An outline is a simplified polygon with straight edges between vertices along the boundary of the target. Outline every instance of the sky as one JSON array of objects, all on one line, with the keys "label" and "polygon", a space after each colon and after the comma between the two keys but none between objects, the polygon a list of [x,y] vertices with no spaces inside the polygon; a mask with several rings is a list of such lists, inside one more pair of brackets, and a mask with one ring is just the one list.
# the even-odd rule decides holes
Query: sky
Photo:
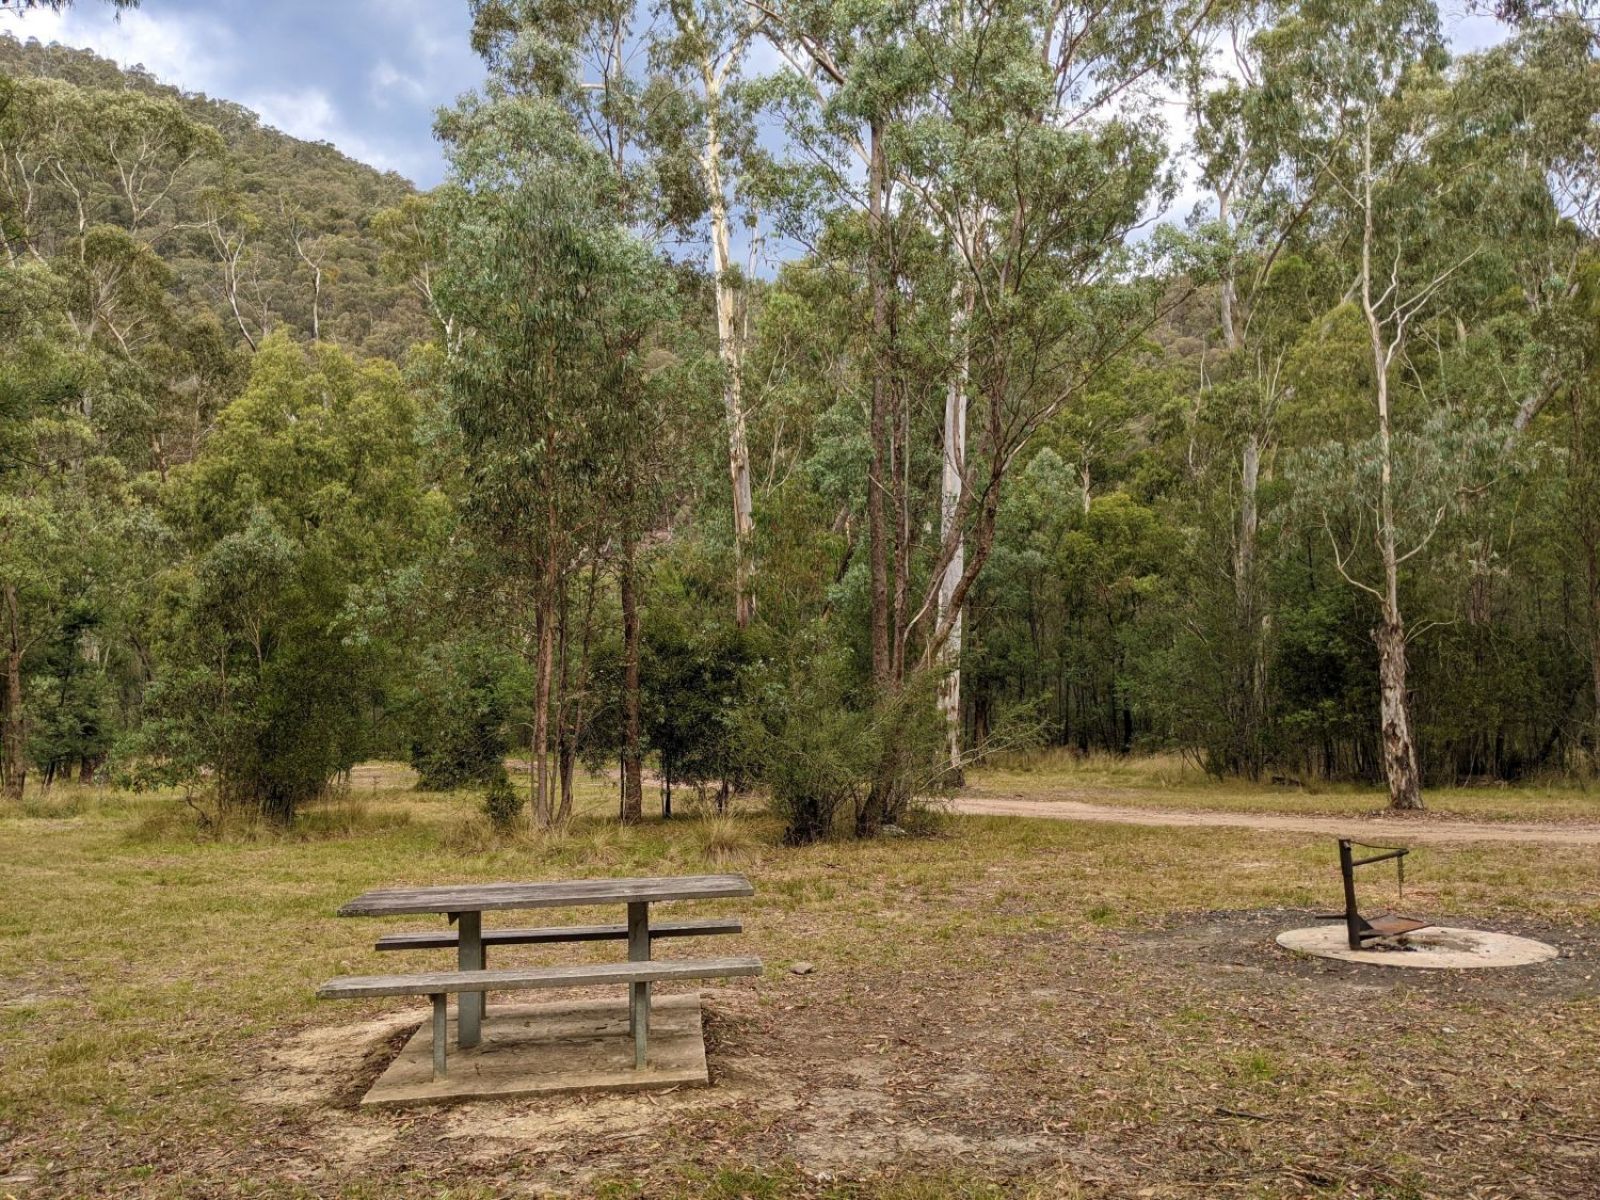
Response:
[{"label": "sky", "polygon": [[[260,113],[266,123],[299,138],[331,142],[352,158],[402,175],[426,189],[443,179],[444,161],[432,134],[433,112],[481,82],[484,70],[468,44],[469,18],[467,0],[143,0],[140,8],[118,14],[95,0],[80,0],[66,12],[0,13],[0,28],[20,37],[89,48],[126,66],[141,64],[159,79],[184,89],[238,102]],[[1498,41],[1505,33],[1491,18],[1465,14],[1466,0],[1442,0],[1441,7],[1452,45],[1459,54]]]},{"label": "sky", "polygon": [[184,90],[235,101],[259,113],[266,123],[301,139],[329,141],[352,158],[401,174],[426,189],[443,179],[444,162],[431,133],[435,110],[481,82],[484,70],[468,44],[469,20],[467,0],[142,0],[141,7],[118,14],[96,0],[80,0],[66,12],[0,13],[0,29],[19,37],[89,48],[126,66],[141,64],[156,77]]}]

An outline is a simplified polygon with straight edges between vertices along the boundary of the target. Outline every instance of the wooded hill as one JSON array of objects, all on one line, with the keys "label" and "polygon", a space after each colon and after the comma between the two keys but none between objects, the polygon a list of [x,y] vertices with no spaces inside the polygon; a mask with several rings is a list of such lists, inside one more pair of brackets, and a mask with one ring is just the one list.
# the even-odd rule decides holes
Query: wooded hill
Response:
[{"label": "wooded hill", "polygon": [[[302,338],[314,333],[357,352],[399,360],[411,344],[428,337],[428,321],[413,291],[401,280],[386,277],[382,267],[384,247],[371,228],[374,215],[416,194],[409,181],[348,158],[331,144],[306,142],[264,125],[255,113],[231,101],[178,91],[139,69],[126,70],[92,52],[0,34],[0,71],[22,89],[7,102],[17,110],[38,103],[58,121],[82,120],[83,129],[60,128],[57,136],[78,138],[87,133],[109,138],[118,115],[129,122],[171,121],[163,136],[175,139],[166,161],[153,143],[149,197],[171,185],[139,223],[173,276],[171,291],[181,311],[212,311],[233,337],[259,339],[281,325]],[[94,188],[88,221],[128,222],[128,201],[108,185]],[[52,248],[77,217],[59,211],[40,213],[33,235]],[[129,92],[155,103],[139,112],[119,112],[114,98]],[[87,167],[104,148],[80,143],[75,150],[76,166]],[[197,129],[187,132],[163,110],[167,107]],[[171,170],[180,157],[188,160],[180,171]]]}]

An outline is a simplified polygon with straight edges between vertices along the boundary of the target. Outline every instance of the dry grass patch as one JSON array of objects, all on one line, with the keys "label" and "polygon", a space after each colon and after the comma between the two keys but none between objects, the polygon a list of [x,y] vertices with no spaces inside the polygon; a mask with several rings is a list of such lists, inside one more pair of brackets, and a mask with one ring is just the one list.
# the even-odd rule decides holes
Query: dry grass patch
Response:
[{"label": "dry grass patch", "polygon": [[[1337,901],[1337,878],[1325,838],[993,819],[951,819],[937,836],[785,849],[765,816],[650,823],[629,830],[589,817],[559,835],[479,838],[472,795],[424,796],[378,789],[360,793],[361,819],[329,822],[313,836],[203,837],[160,798],[120,798],[66,819],[0,816],[0,852],[12,866],[0,937],[0,1176],[30,1176],[18,1196],[263,1197],[713,1196],[867,1198],[1042,1196],[1581,1196],[1600,1172],[1600,962],[1590,928],[1600,924],[1600,868],[1591,849],[1429,846],[1413,855],[1407,903],[1432,916],[1544,934],[1570,953],[1539,973],[1422,983],[1374,969],[1308,965],[1271,945],[1271,933]],[[377,956],[370,943],[390,922],[336,920],[334,907],[365,888],[387,884],[717,870],[750,872],[757,897],[708,909],[746,917],[745,947],[767,959],[767,976],[706,993],[713,1088],[643,1098],[583,1097],[367,1114],[353,1103],[421,1007],[399,1002],[318,1006],[311,991],[329,975],[436,965],[439,955]],[[527,958],[606,956],[604,946],[526,951]],[[594,808],[615,802],[608,780],[592,783]],[[803,977],[785,969],[801,958],[817,966]]]}]

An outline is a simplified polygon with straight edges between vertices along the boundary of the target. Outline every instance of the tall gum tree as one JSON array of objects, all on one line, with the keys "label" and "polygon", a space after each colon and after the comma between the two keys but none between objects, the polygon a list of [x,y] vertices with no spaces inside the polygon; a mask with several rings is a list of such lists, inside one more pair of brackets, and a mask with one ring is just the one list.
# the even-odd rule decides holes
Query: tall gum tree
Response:
[{"label": "tall gum tree", "polygon": [[[535,89],[503,87],[493,73],[488,96],[470,97],[440,122],[451,155],[452,179],[435,197],[445,259],[432,286],[455,343],[447,362],[451,408],[462,433],[471,479],[467,516],[503,554],[508,569],[522,579],[531,602],[535,656],[533,821],[546,824],[561,820],[549,758],[561,608],[573,571],[617,540],[626,540],[636,513],[619,509],[638,482],[633,468],[642,437],[643,351],[661,298],[669,294],[654,254],[622,225],[616,162],[579,131],[571,109]],[[637,641],[637,620],[624,620],[624,634]],[[567,69],[557,46],[557,68]]]},{"label": "tall gum tree", "polygon": [[[774,40],[794,68],[796,105],[810,101],[810,151],[825,161],[823,174],[835,205],[857,208],[869,232],[866,268],[872,351],[868,432],[871,454],[866,480],[872,677],[879,704],[898,704],[909,675],[945,666],[967,595],[991,553],[1004,480],[1039,429],[1075,400],[1086,382],[1155,320],[1158,303],[1152,290],[1129,284],[1129,233],[1166,190],[1164,131],[1153,115],[1152,99],[1208,6],[1117,2],[1087,10],[1051,5],[971,6],[959,4],[799,5],[765,6]],[[948,369],[936,544],[913,556],[914,520],[909,520],[915,439],[906,436],[909,393],[894,386],[911,354],[903,336],[916,322],[902,307],[901,273],[912,262],[900,224],[935,231],[948,250],[945,329],[953,319],[963,333]],[[864,834],[893,818],[907,795],[896,742],[857,823]],[[947,747],[955,704],[944,705]]]},{"label": "tall gum tree", "polygon": [[[635,5],[622,0],[555,5],[543,0],[472,0],[473,44],[489,64],[492,83],[509,97],[541,104],[568,121],[572,134],[588,144],[594,162],[605,165],[612,178],[607,209],[617,223],[650,242],[660,236],[667,220],[647,137],[646,87],[635,66],[643,54],[637,40]],[[640,468],[620,470],[607,505],[620,600],[622,645],[620,815],[625,822],[642,817],[641,628],[638,551],[650,510],[648,420],[628,428],[617,426],[619,465]],[[650,392],[646,389],[613,399],[616,409],[642,415],[639,405]],[[637,390],[644,384],[643,374],[626,373],[613,382]]]},{"label": "tall gum tree", "polygon": [[[1320,177],[1329,193],[1331,228],[1348,245],[1346,302],[1362,326],[1373,425],[1370,440],[1324,449],[1304,460],[1300,487],[1323,498],[1312,504],[1343,580],[1373,598],[1379,614],[1372,633],[1378,656],[1380,754],[1392,809],[1422,809],[1422,779],[1408,680],[1410,630],[1405,609],[1407,565],[1428,549],[1449,517],[1473,494],[1487,443],[1483,430],[1416,394],[1410,417],[1396,408],[1411,335],[1420,321],[1435,311],[1440,295],[1480,251],[1481,225],[1472,219],[1473,175],[1439,155],[1451,121],[1437,11],[1429,0],[1367,0],[1359,4],[1308,3],[1272,30],[1268,44],[1268,86],[1296,97],[1295,125],[1289,149],[1304,174]],[[1449,226],[1434,217],[1451,212]]]},{"label": "tall gum tree", "polygon": [[1518,288],[1524,300],[1527,333],[1506,449],[1511,454],[1531,440],[1550,438],[1562,451],[1554,457],[1566,493],[1565,518],[1581,573],[1587,626],[1592,714],[1589,742],[1592,755],[1600,755],[1600,402],[1600,252],[1600,128],[1593,116],[1600,108],[1600,27],[1591,4],[1558,3],[1503,6],[1519,26],[1517,37],[1471,60],[1458,90],[1480,118],[1462,152],[1481,155],[1490,134],[1503,161],[1519,170],[1503,172],[1545,202],[1511,207],[1500,249],[1515,264]]},{"label": "tall gum tree", "polygon": [[1213,645],[1241,647],[1228,666],[1236,701],[1220,767],[1258,776],[1267,758],[1268,669],[1271,620],[1263,594],[1260,555],[1263,480],[1270,477],[1277,438],[1278,415],[1284,399],[1283,367],[1293,321],[1286,321],[1281,291],[1268,298],[1268,285],[1286,250],[1304,242],[1303,231],[1311,223],[1323,180],[1319,174],[1303,177],[1283,167],[1282,139],[1293,118],[1293,108],[1264,84],[1260,37],[1285,6],[1271,2],[1226,7],[1192,48],[1185,90],[1198,183],[1211,194],[1211,206],[1197,208],[1196,219],[1216,250],[1215,284],[1220,349],[1203,360],[1195,412],[1227,428],[1236,463],[1230,495],[1236,497],[1230,562],[1236,637],[1215,639]]},{"label": "tall gum tree", "polygon": [[[661,123],[657,143],[663,154],[678,154],[695,164],[705,207],[712,277],[732,512],[735,620],[738,628],[747,628],[755,613],[754,511],[746,412],[745,363],[748,334],[748,280],[733,260],[733,231],[738,197],[737,172],[742,162],[759,156],[745,76],[750,50],[766,19],[765,13],[738,0],[670,0],[663,8],[673,34],[660,40],[654,51],[655,63],[688,104],[659,107],[675,113],[676,120]],[[747,234],[755,244],[755,212],[745,204]]]}]

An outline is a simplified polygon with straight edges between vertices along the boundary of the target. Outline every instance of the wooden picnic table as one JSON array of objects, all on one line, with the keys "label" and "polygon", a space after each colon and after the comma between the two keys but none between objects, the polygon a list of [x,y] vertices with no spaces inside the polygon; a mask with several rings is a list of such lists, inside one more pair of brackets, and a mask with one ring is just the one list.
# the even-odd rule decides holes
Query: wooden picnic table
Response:
[{"label": "wooden picnic table", "polygon": [[[461,884],[414,888],[391,888],[368,891],[340,907],[339,916],[377,916],[440,913],[459,925],[457,966],[464,971],[485,969],[481,914],[491,911],[588,906],[621,903],[626,905],[629,961],[647,961],[652,957],[648,906],[654,902],[750,897],[755,891],[741,873],[651,878],[629,878],[517,883]],[[458,1045],[466,1049],[480,1043],[483,1008],[483,992],[458,994]],[[630,983],[630,1016],[639,1042],[648,1021],[650,983]]]}]

